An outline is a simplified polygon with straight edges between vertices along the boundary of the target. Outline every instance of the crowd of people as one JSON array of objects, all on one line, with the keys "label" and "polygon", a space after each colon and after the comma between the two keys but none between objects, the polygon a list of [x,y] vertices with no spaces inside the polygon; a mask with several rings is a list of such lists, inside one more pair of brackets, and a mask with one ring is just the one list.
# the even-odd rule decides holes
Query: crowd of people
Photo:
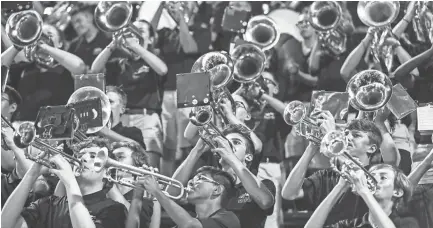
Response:
[{"label": "crowd of people", "polygon": [[[433,2],[381,2],[375,7],[364,7],[361,16],[359,4],[370,4],[365,2],[312,2],[195,2],[112,2],[103,7],[132,8],[129,33],[136,33],[119,38],[119,31],[110,31],[118,18],[103,18],[96,12],[106,9],[94,2],[2,2],[2,76],[1,227],[15,227],[79,227],[118,228],[122,227],[237,228],[316,227],[433,228],[433,142],[430,112],[420,116],[421,108],[433,107]],[[276,24],[273,47],[262,51],[266,57],[257,83],[248,83],[232,80],[223,88],[228,93],[212,102],[212,124],[198,125],[191,119],[201,107],[178,108],[178,91],[177,74],[191,73],[194,63],[202,56],[211,52],[226,55],[241,45],[254,43],[244,37],[246,23],[226,21],[239,15],[248,15],[247,19],[263,14]],[[24,148],[18,141],[22,123],[36,122],[40,108],[48,106],[65,106],[78,85],[91,86],[101,87],[110,104],[111,112],[109,120],[100,130],[72,143],[61,142],[53,146],[81,161],[73,164],[62,154],[48,153],[49,149],[30,143]],[[390,90],[401,85],[404,98],[390,98],[371,115],[354,104],[355,97],[348,92],[347,85],[367,71],[383,76],[392,83]],[[26,22],[10,25],[10,17],[17,13],[30,12],[40,15],[42,36],[49,37],[50,42],[37,40],[35,47],[42,58],[38,59],[28,54],[28,43],[24,40],[17,41],[16,36],[34,32],[38,29],[20,29]],[[344,139],[344,156],[339,154],[330,158],[322,139],[337,133]],[[100,161],[102,155],[125,166],[146,170],[143,175],[122,170],[115,171]],[[292,124],[293,104],[310,111]],[[363,24],[375,15],[378,21],[394,17],[389,23],[377,27]],[[290,221],[292,215],[300,212],[308,215],[304,221]],[[245,28],[236,32],[226,28],[229,23],[239,23]],[[335,21],[335,25],[325,31],[318,28],[317,21],[321,19],[324,27]],[[411,100],[417,108],[411,109],[404,101]],[[397,112],[390,106],[391,102],[405,112]],[[233,64],[223,63],[236,68],[238,60],[233,58]],[[374,96],[374,91],[365,91],[364,96]],[[327,18],[316,16],[323,9]],[[209,125],[218,128],[209,133]],[[113,182],[113,177],[127,182]],[[233,74],[240,74],[239,70],[232,70]]]}]

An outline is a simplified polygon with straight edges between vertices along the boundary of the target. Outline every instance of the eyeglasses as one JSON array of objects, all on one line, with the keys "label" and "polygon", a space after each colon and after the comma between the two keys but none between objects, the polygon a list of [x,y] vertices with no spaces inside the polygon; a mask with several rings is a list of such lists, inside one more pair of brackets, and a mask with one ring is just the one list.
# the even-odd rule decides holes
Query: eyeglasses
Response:
[{"label": "eyeglasses", "polygon": [[270,79],[264,78],[264,82],[267,84],[271,84],[275,86],[277,86],[277,85],[274,81]]},{"label": "eyeglasses", "polygon": [[193,179],[193,182],[196,183],[200,181],[201,182],[206,182],[211,183],[216,185],[220,185],[221,184],[217,182],[206,176],[202,174],[198,174],[200,175],[196,175]]},{"label": "eyeglasses", "polygon": [[308,27],[310,25],[309,21],[305,20],[303,20],[298,22],[297,21],[296,26],[299,30],[300,29]]}]

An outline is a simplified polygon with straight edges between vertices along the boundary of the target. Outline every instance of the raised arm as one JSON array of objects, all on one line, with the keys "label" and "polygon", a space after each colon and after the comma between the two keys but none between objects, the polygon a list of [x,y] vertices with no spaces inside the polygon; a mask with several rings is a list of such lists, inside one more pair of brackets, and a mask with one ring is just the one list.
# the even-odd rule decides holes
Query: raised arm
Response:
[{"label": "raised arm", "polygon": [[105,72],[105,67],[110,57],[114,51],[116,47],[116,41],[114,40],[109,44],[104,48],[104,49],[95,59],[92,64],[90,72],[93,73],[101,73]]},{"label": "raised arm", "polygon": [[72,75],[76,75],[85,73],[86,71],[86,66],[83,60],[77,56],[69,52],[50,46],[46,44],[40,44],[39,47],[44,51],[50,55],[61,65],[65,67]]},{"label": "raised arm", "polygon": [[343,78],[346,82],[349,81],[351,76],[353,75],[354,71],[362,59],[367,48],[370,44],[372,37],[373,30],[370,28],[366,36],[361,42],[349,55],[341,68],[340,73]]},{"label": "raised arm", "polygon": [[412,170],[408,177],[413,186],[417,186],[419,182],[423,176],[429,169],[433,167],[432,165],[433,161],[433,148],[414,170]]},{"label": "raised arm", "polygon": [[145,61],[158,75],[163,76],[167,73],[167,65],[157,56],[142,46],[132,38],[128,38],[130,39],[126,39],[126,41],[129,47]]},{"label": "raised arm", "polygon": [[392,30],[393,34],[398,38],[401,38],[402,35],[411,21],[412,21],[415,15],[415,9],[416,9],[415,5],[416,1],[411,1],[408,6],[406,13],[402,20],[398,22],[398,24],[394,26],[394,27]]},{"label": "raised arm", "polygon": [[395,144],[395,143],[385,124],[386,119],[387,119],[390,114],[390,110],[386,107],[379,110],[377,112],[376,117],[374,121],[379,130],[380,130],[382,138],[382,142],[380,146],[380,149],[381,153],[384,163],[393,165],[398,166],[400,162],[401,159],[399,151]]}]

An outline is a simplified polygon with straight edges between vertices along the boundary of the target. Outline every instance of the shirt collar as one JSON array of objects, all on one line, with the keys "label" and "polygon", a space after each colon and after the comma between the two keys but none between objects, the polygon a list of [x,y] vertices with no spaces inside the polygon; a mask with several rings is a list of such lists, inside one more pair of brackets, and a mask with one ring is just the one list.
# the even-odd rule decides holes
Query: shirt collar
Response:
[{"label": "shirt collar", "polygon": [[106,192],[103,190],[102,190],[86,195],[83,196],[83,200],[84,200],[86,204],[93,204],[102,201],[107,198],[106,196]]}]

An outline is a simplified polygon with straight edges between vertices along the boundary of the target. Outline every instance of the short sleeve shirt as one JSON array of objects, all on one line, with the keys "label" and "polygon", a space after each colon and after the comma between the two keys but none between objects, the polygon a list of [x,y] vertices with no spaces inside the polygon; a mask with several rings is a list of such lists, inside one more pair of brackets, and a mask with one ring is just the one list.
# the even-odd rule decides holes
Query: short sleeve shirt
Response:
[{"label": "short sleeve shirt", "polygon": [[[337,184],[339,179],[339,175],[331,169],[325,169],[316,172],[307,178],[305,178],[302,188],[304,192],[304,197],[295,201],[297,209],[302,210],[315,211],[316,209]],[[368,212],[368,208],[363,199],[351,191],[346,191],[332,209],[325,224],[327,225],[336,223],[336,222],[348,219],[352,219],[361,217]]]},{"label": "short sleeve shirt", "polygon": [[[355,219],[339,221],[339,222],[332,225],[327,226],[324,228],[354,228],[352,227],[361,228],[374,228],[370,222],[368,220],[368,213],[366,213],[363,217]],[[392,213],[389,217],[394,224],[396,228],[420,228],[416,219],[412,217],[399,217],[396,213]]]},{"label": "short sleeve shirt", "polygon": [[[226,207],[226,209],[235,213],[239,219],[241,224],[241,228],[263,228],[266,220],[267,216],[273,214],[273,206],[265,210],[259,207],[259,205],[255,202],[253,200],[242,184],[238,184],[236,187],[234,196],[230,199]],[[276,188],[274,184],[271,180],[266,179],[261,181],[269,190],[274,197],[276,193]]]},{"label": "short sleeve shirt", "polygon": [[[25,220],[29,228],[73,228],[69,213],[68,201],[66,197],[67,196],[59,197],[53,195],[38,200],[32,203],[22,211],[21,215]],[[107,198],[104,191],[98,191],[98,192],[84,196],[83,197],[85,205],[89,212],[95,224],[96,228],[124,228],[127,214],[125,206],[112,200]]]},{"label": "short sleeve shirt", "polygon": [[88,42],[87,41],[84,37],[81,37],[73,41],[72,42],[68,51],[73,54],[74,54],[83,60],[86,65],[86,66],[90,67],[96,58],[102,51],[111,41],[111,38],[107,37],[103,32],[99,32],[96,36],[92,41]]},{"label": "short sleeve shirt", "polygon": [[[208,218],[198,219],[202,225],[203,228],[241,228],[240,222],[237,216],[232,212],[222,208],[217,211],[209,216]],[[176,228],[179,226],[176,226],[172,228]]]},{"label": "short sleeve shirt", "polygon": [[113,127],[112,128],[113,131],[123,136],[133,140],[140,144],[143,148],[144,149],[146,150],[146,148],[145,144],[143,140],[143,135],[140,129],[136,127],[129,127],[123,126],[123,125],[120,121],[120,123]]}]

